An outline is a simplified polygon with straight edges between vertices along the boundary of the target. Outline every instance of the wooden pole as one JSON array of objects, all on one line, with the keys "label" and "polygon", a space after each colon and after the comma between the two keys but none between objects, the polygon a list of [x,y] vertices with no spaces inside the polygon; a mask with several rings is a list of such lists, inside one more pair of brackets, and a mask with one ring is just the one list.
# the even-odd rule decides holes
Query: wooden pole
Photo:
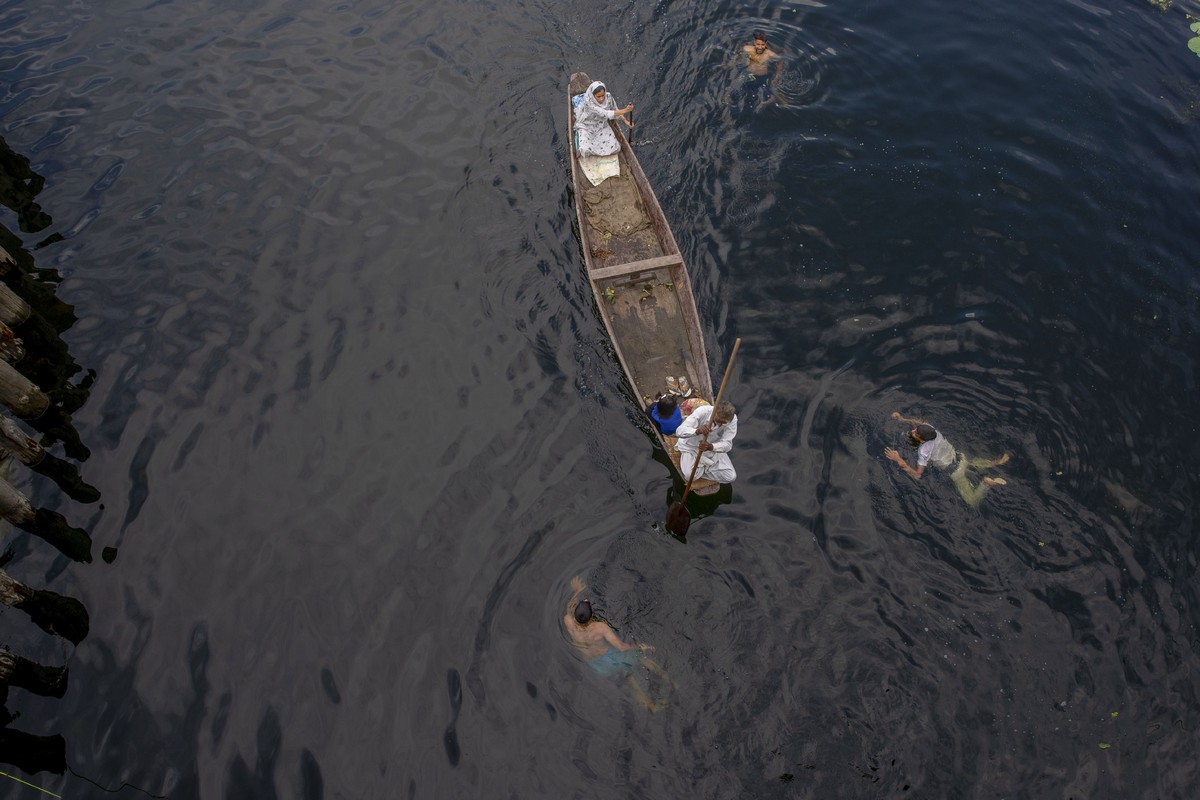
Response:
[{"label": "wooden pole", "polygon": [[10,417],[0,415],[0,451],[9,452],[27,466],[33,466],[42,461],[46,454],[40,444],[32,438],[26,435]]},{"label": "wooden pole", "polygon": [[77,645],[87,636],[90,626],[90,619],[85,607],[77,600],[44,590],[35,590],[18,582],[0,570],[0,602],[23,611],[28,614],[33,622],[48,633],[60,636]]},{"label": "wooden pole", "polygon": [[24,602],[33,596],[33,590],[13,579],[0,569],[0,602],[12,607],[18,607]]},{"label": "wooden pole", "polygon": [[12,364],[19,362],[25,356],[25,349],[22,340],[18,338],[10,327],[2,322],[0,322],[0,359]]},{"label": "wooden pole", "polygon": [[32,524],[36,516],[31,503],[27,497],[9,484],[6,480],[0,479],[0,517],[19,527],[23,527]]},{"label": "wooden pole", "polygon": [[91,550],[92,542],[91,537],[86,531],[71,526],[60,513],[43,509],[34,509],[29,499],[6,481],[0,479],[0,516],[20,528],[41,538],[75,561],[89,564],[92,560]]},{"label": "wooden pole", "polygon": [[100,499],[100,491],[83,481],[75,465],[47,452],[37,441],[26,435],[19,425],[8,416],[0,415],[0,455],[10,454],[35,471],[50,478],[74,500],[85,503],[92,503]]},{"label": "wooden pole", "polygon": [[15,328],[28,319],[32,312],[31,307],[3,283],[0,283],[0,322]]},{"label": "wooden pole", "polygon": [[68,672],[66,667],[47,667],[32,662],[4,650],[0,650],[0,684],[21,688],[42,696],[60,698],[64,697],[67,686]]},{"label": "wooden pole", "polygon": [[49,405],[49,398],[35,385],[6,362],[0,360],[0,401],[19,417],[31,420],[42,415]]}]

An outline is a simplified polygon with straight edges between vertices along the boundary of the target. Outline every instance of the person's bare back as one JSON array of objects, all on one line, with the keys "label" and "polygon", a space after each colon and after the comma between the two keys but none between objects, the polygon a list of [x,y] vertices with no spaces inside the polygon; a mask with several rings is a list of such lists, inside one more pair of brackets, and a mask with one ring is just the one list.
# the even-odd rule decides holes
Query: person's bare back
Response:
[{"label": "person's bare back", "polygon": [[[582,580],[577,577],[572,580],[573,597],[568,602],[567,612],[563,619],[564,627],[574,646],[580,650],[587,661],[602,656],[610,650],[624,651],[635,649],[636,645],[628,644],[621,640],[606,622],[592,618],[590,601],[581,601],[587,606],[586,615],[582,614],[577,602],[584,588]],[[586,621],[580,622],[583,617]]]},{"label": "person's bare back", "polygon": [[579,600],[584,588],[583,580],[577,576],[571,582],[573,594],[567,605],[567,612],[563,619],[563,625],[572,643],[581,653],[586,661],[600,674],[623,677],[639,701],[652,713],[664,709],[668,703],[665,698],[654,700],[633,676],[635,668],[644,667],[674,687],[676,683],[660,665],[646,657],[644,652],[655,649],[647,644],[633,644],[622,641],[608,624],[593,617],[590,600]]},{"label": "person's bare back", "polygon": [[599,620],[592,620],[582,625],[577,622],[572,612],[564,617],[564,626],[574,646],[581,652],[585,659],[590,660],[603,655],[611,648],[621,651],[632,649],[634,646],[623,643],[608,624]]}]

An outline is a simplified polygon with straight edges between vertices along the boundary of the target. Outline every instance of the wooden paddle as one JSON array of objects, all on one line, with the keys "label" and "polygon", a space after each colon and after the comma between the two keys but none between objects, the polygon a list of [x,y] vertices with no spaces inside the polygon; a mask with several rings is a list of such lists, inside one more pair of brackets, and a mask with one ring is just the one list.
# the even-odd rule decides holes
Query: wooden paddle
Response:
[{"label": "wooden paddle", "polygon": [[[675,535],[681,537],[685,535],[690,525],[690,515],[686,508],[686,500],[695,477],[700,460],[703,453],[698,449],[684,492],[680,500],[673,504],[668,511],[666,527]],[[741,343],[741,339],[737,338],[731,352],[725,373],[713,404],[713,415],[721,401]],[[708,437],[708,433],[704,433],[701,442],[706,442]],[[710,423],[712,418],[710,414]]]}]

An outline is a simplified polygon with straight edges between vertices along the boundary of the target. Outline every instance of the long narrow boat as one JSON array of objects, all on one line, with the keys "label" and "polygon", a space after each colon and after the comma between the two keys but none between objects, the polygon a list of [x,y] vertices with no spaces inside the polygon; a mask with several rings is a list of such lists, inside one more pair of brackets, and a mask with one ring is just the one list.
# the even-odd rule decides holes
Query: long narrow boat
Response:
[{"label": "long narrow boat", "polygon": [[[694,395],[712,401],[713,393],[703,336],[687,269],[678,246],[655,195],[617,121],[610,121],[620,144],[618,173],[593,186],[575,149],[573,97],[584,93],[591,81],[585,73],[573,73],[568,86],[568,137],[575,203],[588,281],[621,365],[639,401],[644,404],[666,389],[666,377],[686,376]],[[684,480],[673,436],[665,436],[655,431],[677,474]],[[702,495],[716,493],[721,484],[698,478],[692,485],[692,493]]]}]

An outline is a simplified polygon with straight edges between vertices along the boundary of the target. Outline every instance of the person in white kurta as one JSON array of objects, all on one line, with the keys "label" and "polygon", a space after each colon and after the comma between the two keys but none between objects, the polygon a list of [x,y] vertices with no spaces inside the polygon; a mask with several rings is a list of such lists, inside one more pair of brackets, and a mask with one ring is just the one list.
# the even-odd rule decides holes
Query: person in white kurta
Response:
[{"label": "person in white kurta", "polygon": [[618,152],[620,145],[608,121],[619,117],[627,126],[633,127],[625,115],[633,110],[632,102],[622,109],[616,109],[615,101],[607,92],[603,82],[593,81],[575,107],[575,123],[577,152],[581,155],[607,156]]},{"label": "person in white kurta", "polygon": [[[676,430],[675,434],[678,438],[676,448],[680,453],[680,465],[683,476],[690,475],[698,453],[701,459],[695,477],[731,484],[736,478],[736,472],[728,455],[737,432],[738,423],[734,406],[727,401],[722,401],[717,407],[701,406],[686,417]],[[703,435],[708,432],[707,442],[703,440]]]}]

